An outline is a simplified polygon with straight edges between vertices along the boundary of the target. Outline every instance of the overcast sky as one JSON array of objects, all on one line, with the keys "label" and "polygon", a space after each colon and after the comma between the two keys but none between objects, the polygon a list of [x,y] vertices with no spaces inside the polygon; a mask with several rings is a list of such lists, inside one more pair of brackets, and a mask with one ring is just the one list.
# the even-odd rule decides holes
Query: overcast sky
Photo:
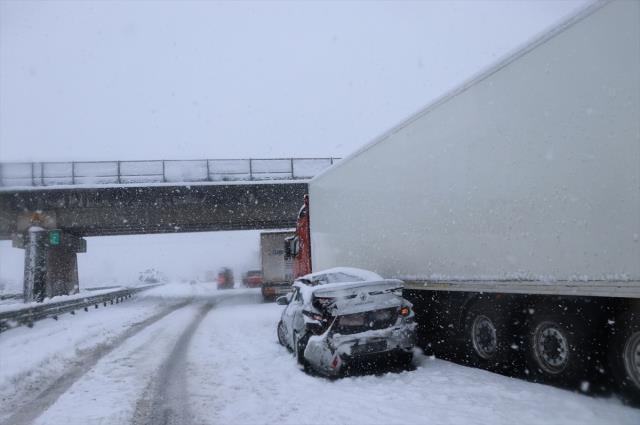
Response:
[{"label": "overcast sky", "polygon": [[581,1],[341,2],[279,2],[75,1],[1,1],[0,8],[0,157],[4,161],[150,159],[346,155],[368,141],[581,6]]},{"label": "overcast sky", "polygon": [[[350,153],[584,5],[586,1],[331,2],[95,1],[0,1],[0,161],[22,161],[337,156]],[[129,276],[136,270],[163,266],[175,275],[197,268],[216,256],[231,255],[240,263],[254,261],[258,233],[227,233],[189,236],[181,235],[142,237],[92,238],[88,253],[81,255],[81,274],[101,276]],[[21,279],[22,251],[0,242],[0,278]],[[145,252],[142,256],[123,255],[123,246],[130,252]],[[192,239],[194,252],[184,249]]]}]

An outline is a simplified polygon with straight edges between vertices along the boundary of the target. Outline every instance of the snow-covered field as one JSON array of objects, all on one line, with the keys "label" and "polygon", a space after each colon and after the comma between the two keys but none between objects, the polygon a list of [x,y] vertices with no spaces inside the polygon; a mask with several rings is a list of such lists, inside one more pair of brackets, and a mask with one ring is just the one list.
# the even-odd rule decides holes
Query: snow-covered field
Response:
[{"label": "snow-covered field", "polygon": [[265,424],[278,423],[301,424],[378,424],[401,423],[430,424],[640,424],[640,410],[624,406],[616,399],[598,399],[556,388],[522,381],[430,358],[417,352],[414,371],[343,378],[334,381],[306,374],[298,368],[291,354],[277,343],[275,328],[282,306],[260,303],[259,290],[236,290],[218,291],[212,285],[184,284],[156,288],[122,304],[52,321],[38,322],[34,328],[17,328],[0,334],[0,424],[150,424],[154,423],[207,424]]}]

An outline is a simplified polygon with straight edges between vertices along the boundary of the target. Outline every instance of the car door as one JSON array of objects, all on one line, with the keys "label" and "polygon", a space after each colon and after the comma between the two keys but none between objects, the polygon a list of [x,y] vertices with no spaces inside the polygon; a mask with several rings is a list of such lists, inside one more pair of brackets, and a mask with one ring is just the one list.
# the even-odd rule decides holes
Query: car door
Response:
[{"label": "car door", "polygon": [[305,331],[305,325],[303,315],[303,301],[302,292],[298,287],[297,290],[293,295],[291,303],[292,307],[292,315],[291,319],[292,323],[292,333],[291,337],[293,341],[293,332],[297,332],[301,336]]},{"label": "car door", "polygon": [[292,291],[287,296],[289,302],[283,312],[282,320],[285,328],[286,336],[287,340],[287,344],[291,347],[293,346],[293,338],[294,324],[295,312],[301,308],[301,304],[295,301],[300,291],[298,287],[294,287]]}]

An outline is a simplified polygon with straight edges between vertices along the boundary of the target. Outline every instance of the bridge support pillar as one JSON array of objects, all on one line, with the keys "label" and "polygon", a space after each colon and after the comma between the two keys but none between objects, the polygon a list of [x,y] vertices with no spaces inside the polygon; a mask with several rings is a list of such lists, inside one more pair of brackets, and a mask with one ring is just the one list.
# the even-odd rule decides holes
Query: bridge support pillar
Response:
[{"label": "bridge support pillar", "polygon": [[25,251],[24,270],[23,291],[24,302],[30,302],[34,300],[42,301],[44,298],[46,283],[46,268],[47,270],[45,241],[48,232],[46,230],[33,227],[24,235],[24,246],[20,246],[20,239],[17,244],[14,238],[14,246],[23,247]]},{"label": "bridge support pillar", "polygon": [[25,259],[23,289],[25,302],[36,301],[40,302],[46,297],[71,294],[79,291],[78,269],[77,262],[77,252],[86,252],[86,240],[58,230],[47,230],[33,226],[24,235],[14,238],[14,246],[25,249]]}]

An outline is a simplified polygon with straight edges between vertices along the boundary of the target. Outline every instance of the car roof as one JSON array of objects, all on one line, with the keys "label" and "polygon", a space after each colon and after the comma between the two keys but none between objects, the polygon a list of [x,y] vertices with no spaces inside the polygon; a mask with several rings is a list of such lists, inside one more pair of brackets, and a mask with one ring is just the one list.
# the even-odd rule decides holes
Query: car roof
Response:
[{"label": "car roof", "polygon": [[298,278],[294,283],[300,285],[309,286],[300,280],[305,279],[314,282],[313,286],[332,283],[339,283],[358,282],[383,280],[383,277],[371,271],[352,267],[337,267],[311,273]]}]

